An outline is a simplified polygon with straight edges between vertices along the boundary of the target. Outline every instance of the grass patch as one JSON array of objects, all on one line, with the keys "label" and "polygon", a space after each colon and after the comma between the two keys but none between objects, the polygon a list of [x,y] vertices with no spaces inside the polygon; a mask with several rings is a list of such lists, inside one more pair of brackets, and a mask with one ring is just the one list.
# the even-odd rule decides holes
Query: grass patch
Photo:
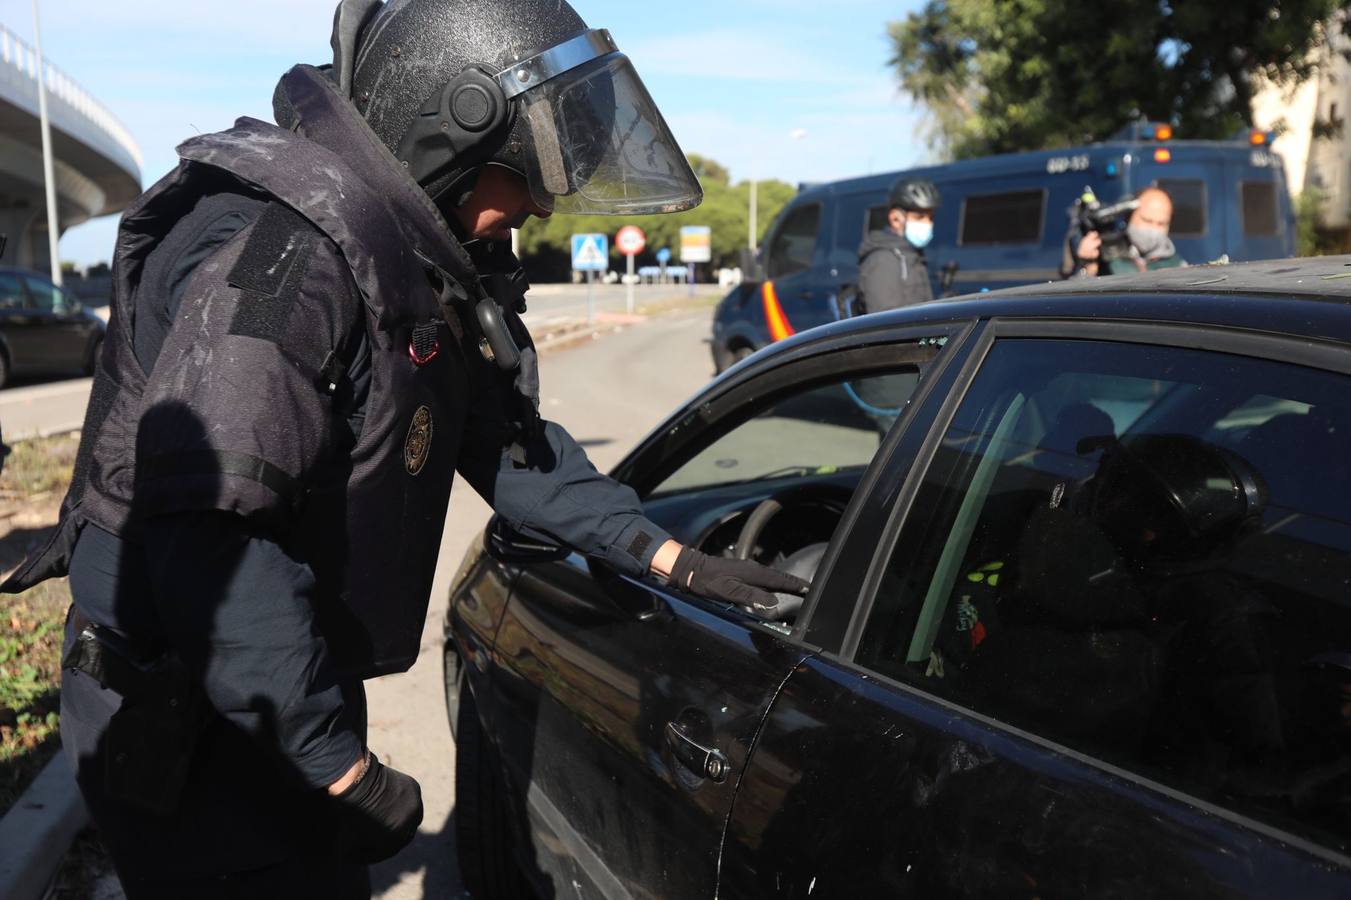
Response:
[{"label": "grass patch", "polygon": [[[66,579],[49,581],[21,595],[0,598],[0,814],[9,809],[59,748],[59,704],[60,658],[65,615],[71,601]],[[55,526],[56,505],[69,483],[79,436],[68,435],[15,443],[5,460],[0,477],[0,502],[25,513],[25,527],[13,528],[10,519],[0,523],[0,566],[7,571],[18,565],[25,555],[40,547]],[[33,512],[42,509],[41,521],[31,521]]]},{"label": "grass patch", "polygon": [[40,495],[59,493],[63,495],[69,484],[79,443],[79,435],[67,435],[16,442],[9,447],[0,472],[0,496],[22,500],[34,500]]}]

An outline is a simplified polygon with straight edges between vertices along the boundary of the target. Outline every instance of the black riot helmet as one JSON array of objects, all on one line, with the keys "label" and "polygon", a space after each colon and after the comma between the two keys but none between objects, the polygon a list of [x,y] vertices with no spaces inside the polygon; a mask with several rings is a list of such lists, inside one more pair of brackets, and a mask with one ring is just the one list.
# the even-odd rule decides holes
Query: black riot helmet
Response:
[{"label": "black riot helmet", "polygon": [[568,3],[555,0],[344,0],[337,11],[334,76],[380,138],[444,210],[455,206],[484,166],[499,165],[522,175],[539,206],[561,213],[631,215],[681,211],[699,205],[703,192],[686,159],[631,64],[606,31],[589,29]]},{"label": "black riot helmet", "polygon": [[892,188],[889,199],[891,208],[913,212],[937,210],[941,205],[941,196],[937,187],[930,180],[918,178],[900,179]]}]

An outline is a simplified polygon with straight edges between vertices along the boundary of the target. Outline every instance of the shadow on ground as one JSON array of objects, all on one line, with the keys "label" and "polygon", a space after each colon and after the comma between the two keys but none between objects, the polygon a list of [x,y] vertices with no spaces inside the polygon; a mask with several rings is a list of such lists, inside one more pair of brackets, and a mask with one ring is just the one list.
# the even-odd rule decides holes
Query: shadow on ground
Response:
[{"label": "shadow on ground", "polygon": [[[435,834],[420,831],[412,843],[393,859],[371,867],[372,896],[391,900],[436,899],[467,897],[461,880],[455,845],[455,816],[453,808],[446,820]],[[420,891],[412,887],[417,884],[420,872]],[[401,885],[406,879],[411,884]]]}]

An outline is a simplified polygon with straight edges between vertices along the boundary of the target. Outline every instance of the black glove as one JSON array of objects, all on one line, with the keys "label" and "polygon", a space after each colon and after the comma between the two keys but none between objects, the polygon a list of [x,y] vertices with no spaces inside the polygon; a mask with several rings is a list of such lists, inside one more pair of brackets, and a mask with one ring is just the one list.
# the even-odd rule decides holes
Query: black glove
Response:
[{"label": "black glove", "polygon": [[381,764],[374,754],[370,754],[368,769],[358,781],[333,798],[339,804],[340,812],[338,843],[341,855],[350,860],[363,863],[375,863],[392,857],[411,842],[423,817],[423,807],[419,785],[412,777]]},{"label": "black glove", "polygon": [[672,568],[670,582],[681,589],[714,600],[736,604],[759,616],[769,619],[778,619],[781,603],[773,592],[802,596],[810,590],[810,583],[794,576],[783,573],[748,560],[711,556],[685,546],[680,552]]}]

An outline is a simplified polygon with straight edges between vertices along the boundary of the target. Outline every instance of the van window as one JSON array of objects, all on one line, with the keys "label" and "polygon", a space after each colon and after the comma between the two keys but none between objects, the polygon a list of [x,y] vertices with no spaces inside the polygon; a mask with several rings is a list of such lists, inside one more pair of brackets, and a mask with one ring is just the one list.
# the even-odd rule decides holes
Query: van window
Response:
[{"label": "van window", "polygon": [[1156,182],[1158,187],[1167,193],[1172,201],[1174,209],[1170,232],[1173,237],[1198,237],[1204,235],[1207,229],[1207,201],[1205,183],[1200,179],[1161,179]]},{"label": "van window", "polygon": [[1279,234],[1276,197],[1276,186],[1274,182],[1245,182],[1241,182],[1243,229],[1244,235],[1252,237],[1273,236]]},{"label": "van window", "polygon": [[1041,189],[966,197],[963,203],[959,243],[964,246],[1004,244],[1039,243],[1042,237],[1046,192]]},{"label": "van window", "polygon": [[815,254],[821,217],[821,203],[803,204],[789,211],[774,237],[768,252],[767,274],[770,279],[782,277],[810,268]]},{"label": "van window", "polygon": [[887,204],[881,206],[873,207],[868,210],[865,228],[865,235],[876,231],[889,229],[890,225],[889,216],[890,208]]}]

